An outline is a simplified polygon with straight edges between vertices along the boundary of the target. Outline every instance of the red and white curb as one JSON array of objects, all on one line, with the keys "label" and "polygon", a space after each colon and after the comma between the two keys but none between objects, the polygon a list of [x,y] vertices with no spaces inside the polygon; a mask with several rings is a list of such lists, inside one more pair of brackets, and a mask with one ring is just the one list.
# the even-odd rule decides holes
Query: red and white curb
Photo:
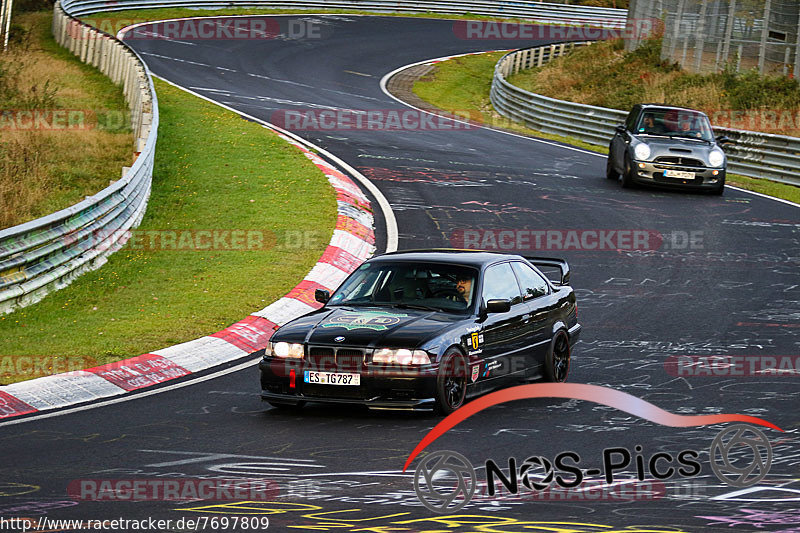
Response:
[{"label": "red and white curb", "polygon": [[270,128],[285,140],[296,146],[324,173],[337,195],[337,222],[331,241],[317,264],[295,288],[282,298],[263,309],[214,334],[122,361],[80,371],[44,377],[0,387],[0,420],[23,415],[65,407],[123,394],[178,378],[244,357],[264,347],[277,327],[321,306],[313,297],[317,288],[333,291],[343,280],[375,251],[375,238],[373,230],[373,217],[368,199],[352,180],[290,136]]}]

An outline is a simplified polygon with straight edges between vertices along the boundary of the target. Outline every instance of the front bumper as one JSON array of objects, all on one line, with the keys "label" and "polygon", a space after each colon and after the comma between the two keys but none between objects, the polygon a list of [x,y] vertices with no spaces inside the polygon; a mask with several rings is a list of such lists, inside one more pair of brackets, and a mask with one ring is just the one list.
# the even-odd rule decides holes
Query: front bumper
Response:
[{"label": "front bumper", "polygon": [[[277,358],[263,358],[259,364],[261,376],[261,398],[265,401],[276,401],[292,404],[303,401],[364,405],[376,409],[400,409],[404,410],[429,409],[434,407],[437,370],[433,365],[423,367],[402,369],[392,368],[372,368],[365,365],[360,368],[317,368],[301,360],[289,361]],[[360,373],[360,386],[304,383],[304,372],[308,371],[318,371]]]},{"label": "front bumper", "polygon": [[[637,183],[680,188],[690,188],[700,190],[717,189],[725,179],[726,168],[715,168],[687,166],[682,166],[670,164],[633,160],[634,179]],[[694,173],[695,177],[690,179],[668,177],[664,176],[665,170],[675,170]],[[714,171],[718,172],[715,176]]]}]

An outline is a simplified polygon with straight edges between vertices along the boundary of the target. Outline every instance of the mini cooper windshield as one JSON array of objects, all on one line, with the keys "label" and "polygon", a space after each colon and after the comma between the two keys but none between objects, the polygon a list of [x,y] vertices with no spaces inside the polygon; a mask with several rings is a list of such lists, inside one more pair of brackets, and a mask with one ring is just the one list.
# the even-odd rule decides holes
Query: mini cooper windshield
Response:
[{"label": "mini cooper windshield", "polygon": [[713,130],[707,117],[701,113],[689,110],[667,109],[654,109],[650,108],[643,111],[636,129],[637,134],[686,138],[714,142]]},{"label": "mini cooper windshield", "polygon": [[460,265],[410,262],[378,263],[364,263],[332,296],[327,305],[371,305],[418,308],[459,313],[470,313],[474,305],[477,274],[477,270]]}]

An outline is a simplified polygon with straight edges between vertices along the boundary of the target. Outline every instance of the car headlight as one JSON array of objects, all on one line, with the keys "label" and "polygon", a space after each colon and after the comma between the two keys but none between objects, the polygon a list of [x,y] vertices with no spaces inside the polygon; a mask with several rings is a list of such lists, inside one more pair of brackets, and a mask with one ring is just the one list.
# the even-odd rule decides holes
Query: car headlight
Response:
[{"label": "car headlight", "polygon": [[641,143],[636,145],[634,152],[636,159],[641,160],[647,160],[651,155],[651,149],[647,143]]},{"label": "car headlight", "polygon": [[272,356],[282,358],[293,358],[302,359],[304,356],[304,351],[303,344],[298,343],[276,342],[277,343],[268,342],[265,352],[265,356]]},{"label": "car headlight", "polygon": [[382,348],[375,350],[372,359],[372,363],[381,363],[407,365],[419,365],[430,364],[430,359],[427,353],[423,350],[398,349]]},{"label": "car headlight", "polygon": [[725,157],[723,151],[719,149],[714,149],[710,151],[708,158],[710,166],[714,167],[718,167],[722,165],[724,161]]}]

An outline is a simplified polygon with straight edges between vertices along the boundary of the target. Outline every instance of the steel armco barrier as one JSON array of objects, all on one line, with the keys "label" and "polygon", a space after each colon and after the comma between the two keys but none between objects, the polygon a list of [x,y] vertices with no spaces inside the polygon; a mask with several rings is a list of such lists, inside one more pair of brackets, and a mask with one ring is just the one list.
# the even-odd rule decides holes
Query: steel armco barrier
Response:
[{"label": "steel armco barrier", "polygon": [[435,12],[454,14],[469,13],[502,17],[518,17],[547,23],[594,24],[609,28],[625,28],[626,10],[539,3],[535,1],[516,1],[494,2],[481,0],[441,1],[383,1],[323,0],[294,2],[263,0],[232,0],[223,2],[208,0],[64,0],[55,5],[52,31],[57,41],[85,62],[91,64],[123,87],[131,112],[138,157],[122,178],[104,190],[75,205],[42,218],[0,231],[0,312],[9,312],[39,300],[52,291],[64,287],[81,274],[104,265],[108,256],[126,241],[128,230],[137,226],[143,217],[150,191],[158,121],[156,96],[145,66],[131,49],[115,38],[78,21],[75,17],[103,11],[167,7],[216,8],[242,7],[328,9],[354,9],[366,11],[413,13]]},{"label": "steel armco barrier", "polygon": [[104,190],[70,207],[44,217],[0,231],[0,312],[6,313],[38,301],[48,293],[64,287],[84,272],[98,268],[107,261],[107,257],[126,241],[128,230],[137,226],[143,217],[150,191],[158,121],[157,101],[152,82],[144,65],[128,47],[116,39],[72,18],[57,3],[54,8],[52,31],[58,43],[69,50],[84,62],[95,66],[115,83],[121,85],[131,112],[136,151],[139,155],[129,169],[123,169],[123,176]]},{"label": "steel armco barrier", "polygon": [[544,3],[532,0],[510,1],[464,0],[457,1],[427,0],[410,1],[406,0],[300,0],[295,2],[271,0],[122,0],[112,1],[90,0],[62,0],[63,8],[73,16],[81,16],[92,13],[146,8],[181,7],[216,9],[244,7],[287,9],[350,9],[375,12],[466,14],[470,14],[504,17],[517,17],[548,23],[601,24],[605,27],[620,29],[625,27],[627,10],[619,9]]},{"label": "steel armco barrier", "polygon": [[[495,68],[491,90],[491,103],[501,115],[543,132],[572,137],[595,145],[607,145],[614,134],[614,127],[623,122],[628,112],[555,99],[532,93],[510,84],[505,78],[522,70],[536,67],[577,47],[587,45],[591,42],[578,42],[524,49],[508,53],[499,60]],[[715,133],[727,136],[732,141],[723,147],[728,159],[728,169],[732,173],[800,186],[800,138],[725,128],[714,127]]]},{"label": "steel armco barrier", "polygon": [[146,66],[131,49],[115,38],[77,20],[78,16],[104,11],[168,7],[217,8],[244,7],[326,9],[351,9],[380,12],[422,13],[431,11],[454,14],[469,13],[502,17],[519,17],[547,23],[594,24],[609,28],[625,28],[626,10],[539,3],[535,1],[506,1],[464,0],[452,2],[437,0],[411,2],[402,0],[392,1],[322,0],[310,1],[232,0],[223,2],[208,0],[64,0],[55,4],[52,31],[57,41],[83,61],[96,67],[116,83],[123,85],[126,99],[130,107],[138,157],[122,178],[100,192],[68,208],[33,221],[0,231],[0,314],[37,302],[51,291],[62,288],[84,272],[98,268],[107,261],[107,256],[124,244],[129,230],[136,227],[143,217],[150,191],[158,122],[157,100]]}]

